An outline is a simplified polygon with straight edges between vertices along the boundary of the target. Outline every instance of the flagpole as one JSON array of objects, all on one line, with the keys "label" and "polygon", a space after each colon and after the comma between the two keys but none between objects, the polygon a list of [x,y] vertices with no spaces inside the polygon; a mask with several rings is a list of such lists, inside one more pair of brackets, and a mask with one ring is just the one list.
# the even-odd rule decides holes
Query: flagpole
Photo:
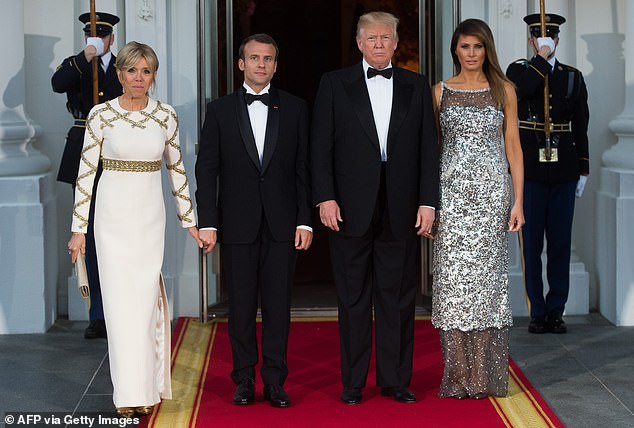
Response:
[{"label": "flagpole", "polygon": [[[93,105],[99,104],[98,73],[98,65],[99,57],[95,56],[92,60],[92,69]],[[96,21],[95,0],[90,0],[90,37],[97,37],[96,28]]]},{"label": "flagpole", "polygon": [[[552,156],[551,143],[551,136],[552,126],[550,114],[549,95],[549,77],[547,73],[544,79],[544,121],[545,147],[545,159],[547,162],[551,161]],[[545,0],[540,0],[540,23],[541,37],[547,37],[546,27],[545,6]]]}]

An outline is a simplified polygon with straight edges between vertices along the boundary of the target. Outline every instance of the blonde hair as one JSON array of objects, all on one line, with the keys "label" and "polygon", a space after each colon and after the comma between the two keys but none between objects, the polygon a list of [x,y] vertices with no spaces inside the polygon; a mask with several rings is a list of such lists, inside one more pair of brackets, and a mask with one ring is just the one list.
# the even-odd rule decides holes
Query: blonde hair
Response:
[{"label": "blonde hair", "polygon": [[115,67],[121,80],[120,74],[132,67],[142,58],[146,61],[153,74],[153,80],[150,88],[150,92],[153,92],[155,85],[155,76],[159,66],[159,61],[157,56],[153,49],[148,45],[134,41],[131,41],[124,46],[118,53],[116,57]]},{"label": "blonde hair", "polygon": [[399,23],[399,19],[392,14],[387,12],[382,12],[379,11],[375,12],[370,12],[365,14],[360,17],[358,22],[356,35],[358,39],[362,29],[370,25],[377,24],[383,24],[389,26],[393,29],[394,37],[398,42],[398,37],[397,28]]},{"label": "blonde hair", "polygon": [[117,70],[122,71],[132,67],[142,58],[145,59],[152,72],[156,73],[159,66],[159,62],[156,54],[152,48],[148,45],[134,41],[131,41],[124,46],[118,53],[115,66]]}]

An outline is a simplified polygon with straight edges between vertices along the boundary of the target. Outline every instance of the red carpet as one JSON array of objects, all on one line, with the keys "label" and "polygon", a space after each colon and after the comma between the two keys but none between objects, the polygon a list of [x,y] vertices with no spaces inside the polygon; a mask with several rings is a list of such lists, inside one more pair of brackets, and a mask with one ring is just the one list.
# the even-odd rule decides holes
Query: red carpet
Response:
[{"label": "red carpet", "polygon": [[338,401],[341,391],[339,369],[338,334],[337,323],[333,320],[298,318],[292,322],[288,353],[289,375],[285,387],[292,399],[293,405],[285,409],[273,408],[263,400],[261,379],[256,379],[256,403],[248,406],[235,406],[231,401],[235,386],[229,376],[231,369],[231,356],[226,322],[203,325],[192,319],[179,319],[174,335],[173,378],[174,400],[166,400],[141,424],[156,427],[353,427],[420,426],[431,427],[564,427],[513,362],[510,367],[509,397],[501,399],[473,400],[438,399],[437,394],[442,374],[442,359],[438,335],[429,320],[416,320],[414,371],[411,386],[418,399],[416,404],[402,404],[380,395],[380,389],[376,387],[373,360],[361,405],[349,406]]}]

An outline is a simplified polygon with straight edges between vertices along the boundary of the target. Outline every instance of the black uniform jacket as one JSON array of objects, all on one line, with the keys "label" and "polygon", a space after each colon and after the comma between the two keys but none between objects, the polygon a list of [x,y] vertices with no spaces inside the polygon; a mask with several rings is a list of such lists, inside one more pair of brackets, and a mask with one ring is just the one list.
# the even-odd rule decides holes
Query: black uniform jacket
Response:
[{"label": "black uniform jacket", "polygon": [[207,106],[196,165],[197,188],[196,193],[199,227],[216,227],[219,232],[219,242],[227,244],[248,244],[256,240],[263,214],[273,237],[278,242],[293,241],[297,225],[312,226],[309,175],[307,165],[308,141],[308,109],[305,101],[284,91],[269,87],[270,98],[265,136],[263,159],[261,165],[242,89],[211,102]]},{"label": "black uniform jacket", "polygon": [[[72,184],[76,181],[84,138],[85,126],[83,122],[87,117],[90,110],[93,106],[92,97],[93,92],[92,85],[92,65],[86,61],[83,50],[79,54],[66,58],[54,73],[51,79],[53,90],[58,93],[67,93],[67,109],[74,117],[75,123],[68,132],[67,138],[58,173],[57,180]],[[117,76],[114,65],[116,59],[113,54],[105,74],[102,67],[98,67],[98,82],[99,104],[112,99],[122,94],[122,88]]]},{"label": "black uniform jacket", "polygon": [[[580,174],[589,174],[589,155],[587,131],[589,118],[587,99],[588,95],[582,74],[579,70],[556,61],[554,71],[546,59],[536,55],[530,61],[523,59],[512,63],[508,68],[506,74],[516,84],[518,101],[518,114],[520,122],[520,135],[524,159],[525,179],[553,184],[577,180]],[[556,131],[551,134],[552,145],[558,148],[558,162],[539,162],[539,148],[545,145],[543,128],[544,116],[544,78],[547,74],[549,78],[550,104],[551,119]],[[536,123],[540,130],[530,129],[532,125],[524,122]]]}]

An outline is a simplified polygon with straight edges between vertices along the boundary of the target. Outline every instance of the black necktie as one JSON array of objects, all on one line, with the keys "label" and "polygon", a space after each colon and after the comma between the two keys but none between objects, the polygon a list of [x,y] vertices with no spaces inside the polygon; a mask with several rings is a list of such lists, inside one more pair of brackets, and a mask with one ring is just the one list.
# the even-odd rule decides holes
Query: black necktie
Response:
[{"label": "black necktie", "polygon": [[269,97],[270,97],[269,93],[268,93],[257,95],[249,93],[245,93],[245,100],[247,104],[247,105],[251,105],[254,101],[258,100],[262,102],[263,104],[268,105],[269,103]]},{"label": "black necktie", "polygon": [[367,71],[367,78],[369,79],[374,77],[378,75],[380,75],[387,79],[391,79],[393,71],[392,67],[381,70],[378,70],[374,68],[370,67],[369,67]]}]

